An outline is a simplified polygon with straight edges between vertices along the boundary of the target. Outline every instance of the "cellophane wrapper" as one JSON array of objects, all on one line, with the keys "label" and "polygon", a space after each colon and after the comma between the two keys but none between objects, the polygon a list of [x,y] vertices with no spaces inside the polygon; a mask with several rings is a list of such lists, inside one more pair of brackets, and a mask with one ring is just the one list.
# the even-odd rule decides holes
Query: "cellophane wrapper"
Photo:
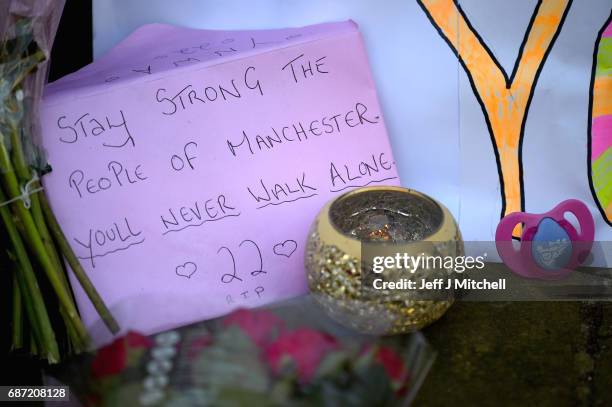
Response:
[{"label": "cellophane wrapper", "polygon": [[[21,48],[12,50],[16,56],[23,48],[32,50],[36,49],[44,53],[44,59],[37,64],[36,68],[24,77],[19,86],[22,93],[16,94],[13,88],[16,78],[20,77],[27,65],[27,61],[9,58],[0,61],[0,130],[14,124],[18,125],[26,159],[30,165],[44,173],[47,167],[44,155],[41,149],[38,110],[44,87],[47,80],[51,50],[64,5],[64,0],[2,0],[0,4],[0,42],[4,43],[14,39],[16,46]],[[4,137],[4,142],[10,151],[11,146],[8,137]],[[0,171],[7,171],[1,167]]]},{"label": "cellophane wrapper", "polygon": [[240,309],[227,316],[147,337],[133,331],[100,349],[93,359],[82,360],[64,371],[57,379],[69,385],[83,406],[108,406],[121,405],[144,406],[291,406],[406,406],[412,403],[435,358],[435,352],[421,333],[389,337],[365,336],[337,325],[310,298],[306,297],[279,304],[269,308],[252,310]]}]

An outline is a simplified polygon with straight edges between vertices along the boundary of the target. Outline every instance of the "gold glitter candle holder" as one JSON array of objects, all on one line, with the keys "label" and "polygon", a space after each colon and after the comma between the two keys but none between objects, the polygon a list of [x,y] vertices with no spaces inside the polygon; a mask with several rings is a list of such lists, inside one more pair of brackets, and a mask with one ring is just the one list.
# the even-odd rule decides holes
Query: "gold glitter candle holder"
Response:
[{"label": "gold glitter candle holder", "polygon": [[[372,287],[363,283],[372,265],[362,260],[365,245],[378,256],[392,256],[396,253],[405,253],[411,256],[463,256],[464,246],[457,224],[449,210],[437,201],[417,191],[399,187],[362,187],[342,195],[325,205],[316,218],[310,231],[305,260],[308,284],[311,294],[333,319],[344,325],[368,334],[395,334],[417,330],[439,319],[452,304],[453,296],[447,293],[442,299],[419,299],[418,290],[382,290],[372,294]],[[402,277],[415,281],[449,276],[454,271],[438,267],[416,269],[413,273],[391,269],[391,279],[396,278],[403,272]]]}]

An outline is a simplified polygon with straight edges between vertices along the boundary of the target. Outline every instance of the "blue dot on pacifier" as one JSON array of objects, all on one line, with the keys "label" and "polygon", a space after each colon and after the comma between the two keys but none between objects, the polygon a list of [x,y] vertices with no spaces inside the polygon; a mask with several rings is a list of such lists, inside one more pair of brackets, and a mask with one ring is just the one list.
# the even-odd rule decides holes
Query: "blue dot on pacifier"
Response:
[{"label": "blue dot on pacifier", "polygon": [[572,253],[572,243],[570,238],[566,231],[553,219],[546,217],[539,222],[537,231],[532,240],[532,256],[534,261],[542,268],[546,270],[555,271],[563,268],[569,263]]}]

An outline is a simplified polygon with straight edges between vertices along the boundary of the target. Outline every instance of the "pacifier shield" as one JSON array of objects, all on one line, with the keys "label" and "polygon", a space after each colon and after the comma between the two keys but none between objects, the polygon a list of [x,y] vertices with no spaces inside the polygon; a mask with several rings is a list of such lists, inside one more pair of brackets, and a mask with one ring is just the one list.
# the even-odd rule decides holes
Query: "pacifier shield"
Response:
[{"label": "pacifier shield", "polygon": [[533,260],[543,269],[551,271],[556,271],[565,268],[571,260],[573,247],[570,237],[564,228],[551,218],[546,217],[541,220],[533,237],[531,250]]}]

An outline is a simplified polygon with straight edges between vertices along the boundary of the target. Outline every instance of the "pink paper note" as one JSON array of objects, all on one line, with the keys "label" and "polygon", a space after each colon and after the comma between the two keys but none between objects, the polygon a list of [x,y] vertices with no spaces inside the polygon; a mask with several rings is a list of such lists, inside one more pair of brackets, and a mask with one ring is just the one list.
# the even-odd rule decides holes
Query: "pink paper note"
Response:
[{"label": "pink paper note", "polygon": [[[319,209],[331,198],[356,187],[366,185],[400,185],[361,37],[353,21],[282,30],[256,31],[206,31],[156,25],[142,27],[100,60],[48,86],[42,108],[43,140],[53,172],[43,177],[54,211],[87,272],[124,331],[131,329],[148,334],[226,313],[237,307],[253,307],[305,293],[304,252],[309,227]],[[98,344],[112,339],[73,277],[79,310]]]}]

